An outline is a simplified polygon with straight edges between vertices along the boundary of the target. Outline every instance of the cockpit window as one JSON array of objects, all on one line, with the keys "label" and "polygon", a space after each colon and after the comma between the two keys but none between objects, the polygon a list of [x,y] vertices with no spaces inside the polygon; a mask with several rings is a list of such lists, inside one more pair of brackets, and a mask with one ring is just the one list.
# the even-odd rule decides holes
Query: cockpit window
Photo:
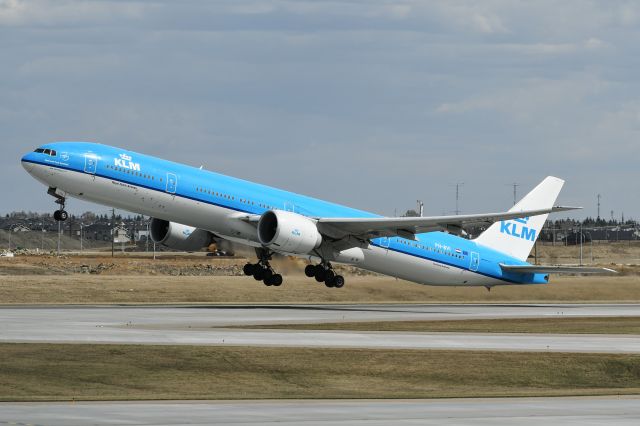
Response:
[{"label": "cockpit window", "polygon": [[42,153],[51,156],[56,156],[57,154],[58,153],[54,150],[41,148],[37,148],[34,152],[38,153]]}]

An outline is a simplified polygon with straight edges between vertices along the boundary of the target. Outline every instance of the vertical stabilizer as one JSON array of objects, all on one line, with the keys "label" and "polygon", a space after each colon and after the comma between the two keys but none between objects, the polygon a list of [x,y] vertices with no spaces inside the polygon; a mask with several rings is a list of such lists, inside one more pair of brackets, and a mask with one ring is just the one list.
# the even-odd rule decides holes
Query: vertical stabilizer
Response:
[{"label": "vertical stabilizer", "polygon": [[[476,238],[475,242],[486,247],[499,251],[524,261],[528,258],[534,244],[549,214],[545,214],[519,219],[506,220],[494,223],[489,228]],[[550,176],[545,179],[508,211],[509,212],[552,208],[564,184],[564,180]]]}]

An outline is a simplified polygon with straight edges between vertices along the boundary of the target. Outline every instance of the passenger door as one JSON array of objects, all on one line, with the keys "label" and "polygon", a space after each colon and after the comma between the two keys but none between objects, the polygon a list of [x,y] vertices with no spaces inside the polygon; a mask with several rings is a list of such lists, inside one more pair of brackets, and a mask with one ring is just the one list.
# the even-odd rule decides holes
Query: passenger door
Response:
[{"label": "passenger door", "polygon": [[98,159],[96,155],[91,153],[87,153],[84,157],[85,157],[85,162],[84,169],[85,173],[95,175],[97,169],[97,165]]},{"label": "passenger door", "polygon": [[470,257],[470,264],[469,269],[472,271],[477,271],[479,267],[480,258],[479,253],[475,252],[471,252]]},{"label": "passenger door", "polygon": [[167,192],[171,194],[175,194],[177,189],[177,177],[175,174],[171,173],[167,173],[166,189],[166,193]]},{"label": "passenger door", "polygon": [[380,240],[380,245],[384,248],[388,248],[390,243],[390,238],[386,237],[381,237]]}]

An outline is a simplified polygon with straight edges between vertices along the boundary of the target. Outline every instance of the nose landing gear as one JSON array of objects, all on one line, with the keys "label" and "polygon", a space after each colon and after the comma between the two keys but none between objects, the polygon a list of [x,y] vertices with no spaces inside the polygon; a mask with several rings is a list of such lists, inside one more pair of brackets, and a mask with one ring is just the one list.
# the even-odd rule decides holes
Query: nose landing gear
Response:
[{"label": "nose landing gear", "polygon": [[345,283],[344,277],[340,275],[336,275],[330,263],[320,263],[322,264],[314,265],[310,264],[305,267],[305,275],[310,278],[314,277],[317,282],[324,282],[327,287],[334,288],[342,288]]},{"label": "nose landing gear", "polygon": [[66,200],[64,192],[56,188],[50,187],[47,192],[56,199],[54,203],[59,204],[60,208],[54,212],[53,216],[55,221],[66,221],[68,218],[68,213],[64,209]]}]

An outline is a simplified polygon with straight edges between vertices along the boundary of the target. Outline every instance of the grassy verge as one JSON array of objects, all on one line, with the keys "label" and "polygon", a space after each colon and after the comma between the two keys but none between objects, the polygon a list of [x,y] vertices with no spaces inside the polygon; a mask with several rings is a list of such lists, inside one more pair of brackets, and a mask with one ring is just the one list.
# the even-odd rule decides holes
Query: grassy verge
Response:
[{"label": "grassy verge", "polygon": [[449,303],[454,302],[475,303],[562,302],[640,302],[640,276],[592,277],[577,277],[555,278],[549,285],[509,286],[495,287],[489,292],[484,288],[424,286],[392,278],[367,276],[363,277],[348,276],[346,286],[341,289],[332,289],[298,274],[286,275],[284,284],[279,288],[267,287],[249,277],[221,276],[166,276],[102,275],[79,274],[63,276],[57,275],[26,275],[20,276],[0,275],[0,304],[13,304],[74,303],[78,304],[111,303],[352,303],[375,303],[384,302],[407,303]]},{"label": "grassy verge", "polygon": [[0,344],[0,400],[72,400],[186,399],[333,398],[406,398],[618,394],[640,394],[640,355],[440,351],[226,347],[46,344]]},{"label": "grassy verge", "polygon": [[236,328],[263,329],[320,330],[380,331],[433,332],[470,332],[493,333],[543,333],[566,334],[636,334],[640,335],[640,317],[555,317],[553,318],[521,318],[499,319],[447,320],[405,321],[362,322],[320,323],[255,325],[240,326]]}]

